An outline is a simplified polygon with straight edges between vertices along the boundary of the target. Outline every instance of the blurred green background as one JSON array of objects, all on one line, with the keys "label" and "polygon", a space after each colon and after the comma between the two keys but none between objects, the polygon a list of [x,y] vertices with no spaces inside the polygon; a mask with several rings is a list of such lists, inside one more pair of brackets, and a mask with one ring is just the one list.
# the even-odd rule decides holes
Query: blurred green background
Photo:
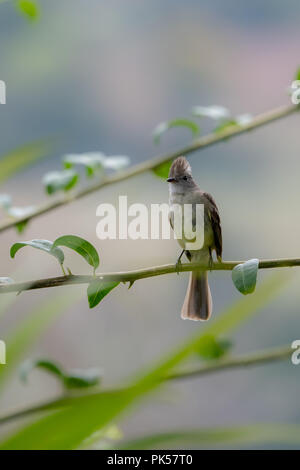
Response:
[{"label": "blurred green background", "polygon": [[[154,146],[151,134],[158,122],[178,117],[189,117],[192,106],[217,104],[228,107],[234,115],[245,113],[255,114],[290,102],[287,92],[299,63],[298,49],[300,5],[297,1],[246,1],[113,0],[109,1],[89,0],[40,0],[41,16],[34,24],[17,14],[9,1],[0,6],[0,78],[7,84],[7,105],[0,105],[1,155],[36,138],[54,138],[55,145],[49,156],[3,183],[0,192],[11,194],[15,205],[32,205],[48,200],[40,181],[47,171],[59,169],[62,154],[93,151],[130,156],[133,165],[159,153],[182,146],[191,138],[187,129],[172,130],[164,136],[158,148]],[[0,303],[13,301],[0,323],[0,338],[6,340],[13,329],[45,301],[60,296],[74,299],[22,357],[49,357],[69,368],[101,367],[104,371],[104,384],[116,384],[176,345],[202,325],[180,320],[180,311],[187,284],[188,274],[159,277],[138,282],[129,290],[122,285],[93,310],[89,310],[84,286],[27,292],[19,296],[1,296]],[[300,159],[298,142],[300,118],[294,115],[269,126],[193,154],[188,158],[200,187],[214,195],[220,209],[223,231],[225,260],[299,257],[300,220],[298,216]],[[227,372],[173,384],[120,421],[122,432],[127,437],[168,429],[238,425],[257,422],[299,423],[299,368],[287,362],[239,371]],[[9,246],[20,239],[44,238],[52,240],[66,233],[78,234],[95,244],[101,256],[101,271],[127,270],[174,262],[180,251],[175,241],[99,241],[96,236],[96,207],[103,202],[116,203],[119,195],[127,194],[129,202],[158,203],[168,201],[168,188],[164,181],[147,173],[113,186],[33,220],[21,237],[12,229],[1,234],[1,275],[21,280],[58,275],[57,263],[46,255],[25,249],[13,261],[9,257]],[[292,281],[277,299],[233,334],[234,352],[245,352],[288,343],[300,338],[299,317],[299,270],[294,267]],[[56,396],[61,388],[54,379],[39,371],[33,372],[27,385],[23,385],[14,371],[0,398],[2,414],[15,407],[27,406]],[[229,272],[213,272],[210,276],[215,316],[241,295],[234,289]],[[68,264],[74,273],[88,272],[85,262],[68,252]],[[203,133],[209,130],[208,123],[199,121]],[[259,282],[267,275],[259,272]],[[264,448],[268,445],[261,440],[259,446]]]}]

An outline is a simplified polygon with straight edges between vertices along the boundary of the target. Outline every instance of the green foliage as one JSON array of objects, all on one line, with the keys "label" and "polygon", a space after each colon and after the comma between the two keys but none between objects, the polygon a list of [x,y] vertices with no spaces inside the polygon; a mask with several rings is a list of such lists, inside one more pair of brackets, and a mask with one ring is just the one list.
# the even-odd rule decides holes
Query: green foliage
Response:
[{"label": "green foliage", "polygon": [[87,152],[89,153],[77,154],[70,154],[63,157],[63,163],[66,168],[71,168],[75,165],[81,165],[85,167],[87,176],[90,177],[95,175],[99,175],[103,174],[105,169],[117,170],[121,169],[125,167],[130,163],[130,159],[126,156],[121,155],[119,156],[106,156],[101,152]]},{"label": "green foliage", "polygon": [[7,352],[7,367],[0,367],[0,388],[4,385],[5,381],[12,373],[15,368],[34,343],[54,320],[68,309],[71,305],[76,303],[82,296],[81,292],[77,290],[74,290],[71,295],[66,296],[65,293],[57,294],[39,304],[33,311],[27,312],[24,320],[19,322],[17,328],[12,331],[10,335],[6,338]]},{"label": "green foliage", "polygon": [[50,172],[45,175],[43,179],[43,183],[45,187],[47,193],[50,195],[58,191],[68,191],[74,187],[75,187],[79,179],[78,173],[71,169],[65,169],[67,170],[60,171]]},{"label": "green foliage", "polygon": [[172,160],[167,161],[153,168],[152,170],[154,173],[156,175],[164,179],[167,179],[169,174],[170,168],[172,164]]},{"label": "green foliage", "polygon": [[57,247],[62,246],[68,247],[76,252],[80,255],[86,260],[88,264],[92,266],[95,272],[100,263],[99,256],[96,250],[93,245],[84,239],[80,237],[73,235],[66,235],[58,238],[54,241],[53,246],[53,250],[57,249]]},{"label": "green foliage", "polygon": [[87,290],[88,299],[90,308],[93,308],[100,303],[103,298],[113,289],[119,285],[119,282],[106,282],[96,279],[90,283]]},{"label": "green foliage", "polygon": [[94,433],[90,436],[80,445],[79,450],[89,449],[102,450],[107,449],[111,449],[114,445],[114,443],[121,440],[123,436],[122,432],[116,425],[112,424],[101,430]]},{"label": "green foliage", "polygon": [[[233,117],[228,109],[222,106],[215,105],[206,107],[202,106],[194,106],[192,109],[193,116],[202,118],[204,117],[212,119],[218,122],[217,126],[214,130],[215,133],[221,133],[235,127],[249,124],[252,120],[252,116],[248,114],[243,114],[236,117]],[[185,127],[191,130],[193,136],[197,136],[199,134],[200,130],[197,124],[193,121],[186,119],[176,119],[161,123],[153,130],[153,138],[155,143],[159,143],[162,135],[168,130],[174,127]],[[167,166],[169,162],[159,165],[153,169],[154,173],[165,178],[167,171]]]},{"label": "green foliage", "polygon": [[256,285],[258,268],[259,264],[259,259],[252,259],[245,262],[234,267],[232,271],[232,279],[235,286],[242,294],[246,295],[254,292]]},{"label": "green foliage", "polygon": [[238,126],[242,127],[243,126],[250,124],[253,118],[250,114],[244,114],[238,116],[234,118],[226,119],[222,119],[219,124],[214,130],[214,132],[219,133],[232,129]]},{"label": "green foliage", "polygon": [[74,154],[66,155],[63,159],[63,161],[65,168],[71,168],[75,165],[82,165],[85,167],[87,176],[90,177],[96,174],[100,174],[104,172],[103,163],[103,159],[104,155],[101,153],[88,153],[86,154]]},{"label": "green foliage", "polygon": [[58,403],[57,407],[49,406],[48,414],[23,427],[12,434],[2,442],[0,449],[71,449],[78,448],[88,437],[112,423],[122,413],[158,387],[171,372],[192,354],[199,350],[204,341],[207,334],[216,337],[229,333],[249,318],[264,305],[268,303],[283,286],[288,278],[285,273],[281,272],[269,278],[259,287],[254,295],[248,298],[242,298],[232,306],[187,340],[153,366],[132,380],[128,387],[114,390],[95,393],[77,397],[66,398]]},{"label": "green foliage", "polygon": [[130,160],[127,156],[120,155],[112,156],[106,156],[101,152],[87,152],[89,153],[77,154],[71,154],[63,156],[63,164],[65,169],[61,171],[54,171],[46,174],[43,179],[43,183],[48,194],[52,194],[58,191],[68,191],[76,186],[79,180],[79,174],[72,168],[76,165],[80,165],[85,167],[87,176],[92,177],[96,175],[103,175],[106,169],[110,169],[115,171],[125,167],[129,164]]},{"label": "green foliage", "polygon": [[20,377],[26,383],[29,373],[35,368],[39,368],[43,369],[57,377],[61,382],[66,389],[70,389],[85,388],[93,386],[98,385],[100,381],[100,375],[99,370],[94,369],[66,371],[57,363],[53,361],[46,359],[39,359],[31,360],[29,359],[22,364],[19,371]]},{"label": "green foliage", "polygon": [[300,68],[299,66],[295,74],[295,80],[300,80]]},{"label": "green foliage", "polygon": [[0,184],[1,184],[18,172],[22,170],[37,160],[42,158],[46,156],[49,152],[51,147],[49,141],[39,140],[34,142],[24,145],[2,156],[0,160]]},{"label": "green foliage", "polygon": [[20,12],[24,15],[29,19],[31,20],[35,20],[39,17],[40,11],[38,4],[34,1],[32,0],[17,0],[16,5],[17,8],[19,12]]},{"label": "green foliage", "polygon": [[181,430],[157,433],[122,442],[118,444],[118,449],[126,450],[155,449],[171,449],[182,448],[183,445],[187,446],[196,445],[201,448],[214,447],[221,445],[229,444],[237,446],[253,444],[257,444],[263,442],[283,444],[283,443],[296,444],[300,445],[300,427],[296,424],[284,424],[278,423],[266,424],[261,423],[245,426],[236,426],[225,428],[213,428],[189,430]]},{"label": "green foliage", "polygon": [[232,343],[228,340],[222,339],[218,339],[211,335],[207,335],[203,337],[203,340],[198,350],[197,349],[197,354],[202,358],[209,360],[219,359],[227,353],[232,346]]},{"label": "green foliage", "polygon": [[41,250],[55,257],[58,261],[61,266],[63,265],[64,259],[64,254],[62,250],[61,249],[54,246],[53,242],[47,240],[39,239],[32,239],[34,240],[18,242],[12,245],[10,251],[10,255],[13,259],[14,258],[16,253],[23,247],[26,246],[30,246],[37,249]]},{"label": "green foliage", "polygon": [[13,259],[16,253],[25,246],[29,246],[43,251],[55,257],[62,268],[64,274],[65,274],[63,266],[64,258],[64,253],[60,246],[64,246],[73,250],[82,256],[86,260],[88,264],[92,266],[94,273],[100,262],[98,253],[91,243],[80,237],[73,235],[66,235],[58,238],[54,242],[47,240],[39,239],[35,239],[28,241],[24,241],[18,242],[12,245],[10,251],[10,255]]},{"label": "green foliage", "polygon": [[[286,277],[276,273],[249,298],[243,298],[221,315],[199,330],[192,337],[154,365],[128,381],[129,386],[117,389],[66,397],[45,409],[45,414],[15,431],[2,442],[2,449],[69,449],[85,447],[96,438],[103,438],[115,419],[161,385],[168,376],[184,361],[194,353],[207,360],[217,360],[225,355],[232,345],[229,341],[220,339],[219,336],[230,332],[268,302],[284,284]],[[285,437],[288,442],[299,442],[298,434],[294,437],[294,429],[281,426],[275,427],[252,426],[236,428],[169,432],[144,437],[135,441],[123,442],[124,448],[151,448],[174,443],[194,442],[198,445],[214,445],[219,442],[251,442],[269,438],[283,442]],[[73,165],[83,165],[89,177],[104,173],[106,168],[116,170],[125,166],[127,157],[119,156],[107,157],[99,153],[78,155],[69,155],[64,158],[65,171],[46,174],[44,181],[48,195],[60,190],[68,191],[78,183],[78,175],[73,169]],[[0,369],[0,382],[4,382],[8,370],[14,367],[24,353],[61,307],[67,307],[70,296],[62,298],[44,309],[35,312],[22,322],[7,343],[9,369]],[[29,245],[54,255],[62,267],[65,253],[58,247],[64,246],[72,249],[82,256],[93,268],[94,273],[100,262],[96,249],[88,241],[73,235],[67,235],[58,238],[54,243],[44,240],[34,240],[14,244],[11,248],[12,258],[20,248]],[[80,371],[66,371],[58,364],[47,359],[26,360],[21,369],[21,375],[25,381],[33,368],[40,368],[56,376],[66,389],[90,387],[99,383],[99,373],[94,370]],[[193,115],[210,117],[219,121],[214,132],[222,132],[231,128],[249,123],[248,115],[233,118],[225,108],[217,107],[202,108],[198,106]],[[250,260],[234,268],[232,275],[233,281],[239,291],[246,295],[255,291],[258,266],[258,260]],[[90,283],[87,291],[90,308],[94,307],[113,289],[118,286],[119,282],[105,282],[99,278]],[[159,125],[154,132],[154,140],[158,143],[163,133],[172,128],[181,126],[190,129],[194,137],[199,134],[199,128],[193,121],[177,119]],[[24,208],[12,207],[8,197],[4,197],[0,202],[9,215],[16,218],[29,216],[33,208]],[[167,179],[172,161],[168,161],[154,168],[154,174]],[[7,172],[9,176],[34,159],[29,157],[26,163],[17,160]],[[18,1],[28,7],[26,15],[34,17],[35,13],[30,13],[30,1]],[[17,230],[22,231],[27,224],[26,220],[17,225]],[[9,278],[0,278],[0,284],[14,282]],[[2,178],[0,161],[0,173]]]},{"label": "green foliage", "polygon": [[[9,216],[15,218],[22,218],[27,216],[30,217],[30,215],[34,212],[35,208],[34,206],[18,207],[12,206],[12,197],[6,194],[2,194],[1,196],[0,194],[0,205]],[[16,224],[16,228],[18,233],[21,234],[24,230],[28,224],[28,220],[23,220],[23,221]]]},{"label": "green foliage", "polygon": [[100,374],[98,369],[93,369],[79,370],[81,369],[75,370],[76,369],[69,371],[68,376],[65,376],[64,384],[66,388],[71,389],[75,389],[92,387],[100,384]]},{"label": "green foliage", "polygon": [[225,120],[220,122],[220,123],[214,130],[214,132],[219,133],[226,131],[234,127],[238,126],[238,125],[237,121],[233,119],[228,119],[230,120]]},{"label": "green foliage", "polygon": [[190,129],[194,137],[198,135],[200,131],[200,130],[197,124],[193,121],[186,119],[175,119],[170,121],[161,123],[154,129],[153,134],[153,140],[157,145],[160,141],[161,137],[166,131],[175,127],[184,127]]},{"label": "green foliage", "polygon": [[60,378],[64,375],[60,366],[54,362],[47,359],[28,359],[28,360],[22,363],[19,370],[19,374],[20,378],[23,382],[27,382],[28,376],[31,371],[36,368],[39,368],[44,369]]},{"label": "green foliage", "polygon": [[28,220],[23,220],[25,221],[18,222],[16,225],[17,232],[20,234],[22,234],[25,230],[28,224]]}]

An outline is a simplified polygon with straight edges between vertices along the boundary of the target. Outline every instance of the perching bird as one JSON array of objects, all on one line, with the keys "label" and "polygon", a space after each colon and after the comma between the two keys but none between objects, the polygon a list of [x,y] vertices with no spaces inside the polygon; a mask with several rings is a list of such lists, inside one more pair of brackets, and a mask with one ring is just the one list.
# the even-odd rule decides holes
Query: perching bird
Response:
[{"label": "perching bird", "polygon": [[[196,204],[202,204],[204,208],[200,222],[200,226],[202,229],[204,224],[204,242],[201,249],[191,250],[186,250],[186,246],[191,241],[184,232],[178,241],[183,250],[177,262],[180,263],[180,258],[184,252],[189,260],[194,263],[210,266],[212,262],[212,251],[215,250],[218,260],[221,261],[222,255],[222,234],[219,214],[217,206],[212,196],[208,193],[201,190],[192,177],[191,167],[185,157],[181,156],[174,161],[170,169],[169,176],[167,180],[169,184],[169,203],[170,209],[169,218],[171,226],[174,230],[174,216],[177,205],[181,206],[184,220],[184,204],[190,204],[192,217],[191,224],[195,232],[196,224]],[[212,311],[212,300],[206,270],[191,271],[187,292],[181,312],[182,319],[201,320],[208,320]]]}]

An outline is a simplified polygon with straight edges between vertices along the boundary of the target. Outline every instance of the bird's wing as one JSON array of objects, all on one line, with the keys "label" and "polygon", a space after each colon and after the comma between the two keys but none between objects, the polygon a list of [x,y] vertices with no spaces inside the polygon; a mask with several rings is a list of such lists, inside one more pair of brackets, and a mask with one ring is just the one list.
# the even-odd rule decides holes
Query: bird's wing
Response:
[{"label": "bird's wing", "polygon": [[216,252],[218,258],[222,259],[222,236],[221,223],[218,208],[214,199],[209,193],[205,192],[203,194],[204,199],[208,202],[206,204],[214,235],[215,248]]}]

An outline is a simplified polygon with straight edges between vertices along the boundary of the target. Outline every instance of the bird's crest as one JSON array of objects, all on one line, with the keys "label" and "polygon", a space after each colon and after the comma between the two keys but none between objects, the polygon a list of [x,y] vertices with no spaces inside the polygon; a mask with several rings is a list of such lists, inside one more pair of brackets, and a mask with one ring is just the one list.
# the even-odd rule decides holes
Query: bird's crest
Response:
[{"label": "bird's crest", "polygon": [[170,167],[169,177],[174,177],[172,178],[186,174],[191,174],[191,167],[189,163],[185,157],[183,156],[179,156],[181,157],[176,158],[172,164],[171,169]]}]

